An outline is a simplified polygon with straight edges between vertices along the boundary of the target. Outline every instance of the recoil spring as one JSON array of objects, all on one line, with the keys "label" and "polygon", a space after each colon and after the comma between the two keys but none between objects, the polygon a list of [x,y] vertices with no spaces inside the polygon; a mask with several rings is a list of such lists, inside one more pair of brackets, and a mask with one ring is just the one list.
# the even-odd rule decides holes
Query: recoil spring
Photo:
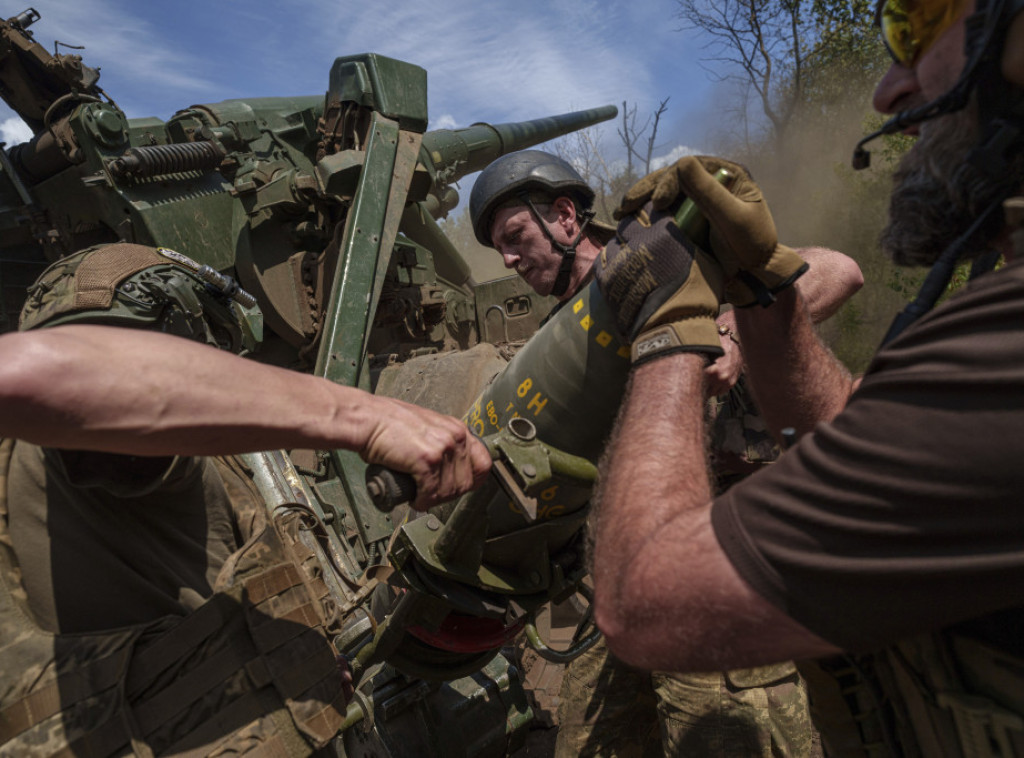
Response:
[{"label": "recoil spring", "polygon": [[215,142],[201,141],[129,148],[122,156],[112,161],[109,167],[112,174],[117,177],[129,176],[140,178],[197,170],[208,170],[216,168],[226,156],[224,149]]}]

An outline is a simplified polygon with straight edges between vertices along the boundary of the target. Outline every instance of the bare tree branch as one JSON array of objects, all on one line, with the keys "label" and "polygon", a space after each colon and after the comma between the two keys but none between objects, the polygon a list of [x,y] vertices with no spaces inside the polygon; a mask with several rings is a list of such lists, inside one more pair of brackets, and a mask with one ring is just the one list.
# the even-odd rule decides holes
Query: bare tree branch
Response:
[{"label": "bare tree branch", "polygon": [[[626,151],[627,161],[626,176],[631,182],[637,175],[634,170],[634,160],[643,167],[642,175],[650,172],[654,152],[656,148],[657,133],[660,121],[667,109],[668,97],[659,104],[656,111],[645,119],[642,125],[637,126],[637,105],[629,107],[628,102],[623,100],[623,121],[622,126],[617,133]],[[646,139],[645,149],[641,152],[640,145],[649,129],[649,135]]]},{"label": "bare tree branch", "polygon": [[814,29],[806,20],[805,6],[814,0],[677,0],[677,17],[683,20],[683,28],[697,30],[709,39],[708,48],[713,54],[704,60],[724,64],[727,72],[715,71],[713,77],[720,81],[736,79],[747,82],[770,126],[774,139],[781,139],[803,95],[803,72],[806,65],[804,50],[814,49]]},{"label": "bare tree branch", "polygon": [[611,210],[609,200],[616,178],[599,148],[601,130],[596,126],[564,136],[553,143],[554,152],[575,167],[586,183],[595,190],[595,204],[599,217],[605,220],[611,220]]},{"label": "bare tree branch", "polygon": [[660,104],[653,116],[653,123],[650,136],[647,145],[647,152],[645,158],[645,166],[644,173],[645,175],[651,172],[651,164],[655,146],[657,133],[660,120],[667,109],[667,105],[669,98],[665,98]]}]

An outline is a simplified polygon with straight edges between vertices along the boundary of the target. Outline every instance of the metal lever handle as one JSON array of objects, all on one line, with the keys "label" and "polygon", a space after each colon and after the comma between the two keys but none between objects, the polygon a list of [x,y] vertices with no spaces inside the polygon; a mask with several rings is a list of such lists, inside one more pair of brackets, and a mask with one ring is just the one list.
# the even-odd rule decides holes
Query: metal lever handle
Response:
[{"label": "metal lever handle", "polygon": [[[370,464],[366,470],[366,486],[372,502],[382,512],[389,513],[400,504],[410,502],[415,499],[417,490],[414,478],[407,473],[399,472],[377,464]],[[526,499],[511,473],[500,461],[499,441],[502,433],[500,432],[482,439],[496,463],[492,473],[515,501]],[[510,419],[505,431],[514,438],[526,442],[533,442],[536,438],[536,428],[528,419],[518,417]]]},{"label": "metal lever handle", "polygon": [[417,491],[415,479],[411,475],[404,472],[399,472],[377,464],[370,464],[366,470],[366,487],[374,506],[382,512],[389,513],[400,504],[410,502],[415,499]]}]

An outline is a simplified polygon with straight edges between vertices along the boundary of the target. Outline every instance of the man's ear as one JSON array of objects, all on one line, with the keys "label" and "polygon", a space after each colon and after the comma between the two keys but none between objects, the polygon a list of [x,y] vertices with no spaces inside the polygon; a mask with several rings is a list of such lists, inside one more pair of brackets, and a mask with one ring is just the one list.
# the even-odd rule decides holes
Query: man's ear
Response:
[{"label": "man's ear", "polygon": [[575,206],[571,198],[566,196],[562,196],[555,199],[552,206],[558,215],[558,221],[567,227],[569,227],[573,224],[577,223],[577,215]]}]

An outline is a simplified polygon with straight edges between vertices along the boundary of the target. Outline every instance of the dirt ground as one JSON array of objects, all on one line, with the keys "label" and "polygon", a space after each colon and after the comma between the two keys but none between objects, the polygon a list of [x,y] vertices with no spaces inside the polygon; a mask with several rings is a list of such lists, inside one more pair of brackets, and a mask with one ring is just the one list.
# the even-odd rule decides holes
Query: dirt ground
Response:
[{"label": "dirt ground", "polygon": [[534,728],[528,733],[525,745],[515,752],[511,754],[511,758],[551,758],[554,754],[554,747],[558,729],[557,724],[558,697],[564,666],[550,663],[539,658],[535,652],[524,646],[518,651],[525,675],[524,685],[535,715]]},{"label": "dirt ground", "polygon": [[557,732],[557,726],[532,730],[528,735],[524,746],[512,754],[510,758],[553,758]]},{"label": "dirt ground", "polygon": [[[524,673],[524,685],[536,717],[535,728],[528,733],[525,745],[512,754],[510,758],[552,758],[558,731],[557,723],[560,687],[565,666],[544,660],[521,639],[517,657]],[[551,648],[558,650],[566,649],[571,643],[582,608],[578,603],[567,602],[552,608],[553,612],[545,610],[540,613],[536,621],[538,632]]]}]

